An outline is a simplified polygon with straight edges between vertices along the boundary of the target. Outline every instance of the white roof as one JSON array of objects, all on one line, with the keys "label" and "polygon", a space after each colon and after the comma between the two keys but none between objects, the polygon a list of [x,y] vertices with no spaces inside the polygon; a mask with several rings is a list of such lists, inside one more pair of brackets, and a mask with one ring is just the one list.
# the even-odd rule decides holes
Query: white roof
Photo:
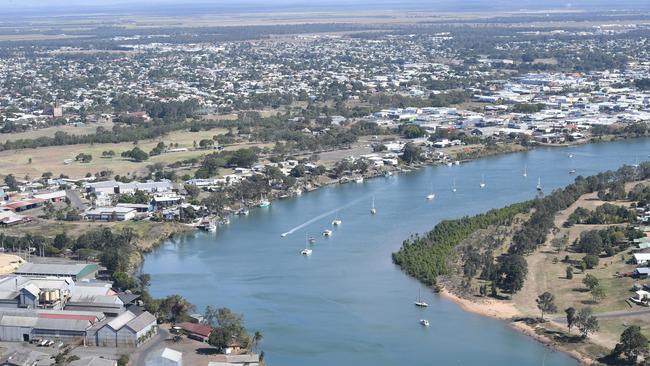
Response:
[{"label": "white roof", "polygon": [[129,311],[126,311],[114,319],[110,321],[107,325],[113,329],[115,330],[119,330],[120,329],[130,321],[136,317],[136,315]]},{"label": "white roof", "polygon": [[635,260],[640,261],[646,261],[650,260],[650,253],[635,253],[634,256]]},{"label": "white roof", "polygon": [[164,348],[161,353],[160,357],[170,360],[174,361],[179,362],[182,360],[182,352],[177,351],[169,348]]}]

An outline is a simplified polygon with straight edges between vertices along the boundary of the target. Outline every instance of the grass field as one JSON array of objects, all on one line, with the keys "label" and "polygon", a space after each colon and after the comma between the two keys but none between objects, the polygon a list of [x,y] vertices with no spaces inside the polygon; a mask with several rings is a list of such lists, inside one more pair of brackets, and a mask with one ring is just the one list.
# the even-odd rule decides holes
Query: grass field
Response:
[{"label": "grass field", "polygon": [[41,137],[53,137],[57,131],[62,131],[69,134],[82,135],[92,134],[96,132],[97,127],[102,127],[109,130],[114,126],[111,122],[106,124],[87,124],[81,127],[69,126],[57,126],[44,128],[17,133],[5,134],[0,134],[0,143],[4,143],[9,140],[14,141],[21,139],[35,139]]},{"label": "grass field", "polygon": [[[523,289],[513,297],[517,308],[529,316],[540,316],[535,300],[539,294],[548,291],[554,295],[559,314],[549,315],[551,317],[564,317],[564,309],[571,307],[578,309],[590,306],[596,314],[605,312],[626,310],[631,309],[625,300],[634,294],[631,290],[635,280],[629,277],[617,277],[616,273],[631,272],[635,265],[626,264],[625,260],[632,255],[628,253],[620,253],[611,257],[601,258],[598,267],[582,273],[574,269],[573,279],[566,279],[566,268],[568,264],[562,261],[567,254],[571,260],[580,261],[585,254],[566,251],[559,252],[549,244],[553,237],[551,234],[546,244],[535,253],[527,257],[529,272]],[[577,202],[556,215],[555,224],[560,230],[554,237],[569,236],[570,243],[584,231],[605,229],[608,225],[576,225],[570,228],[565,228],[561,225],[578,206],[592,210],[605,203],[597,199],[596,194],[588,194],[581,197]],[[646,316],[637,318],[630,317],[603,321],[600,330],[593,338],[600,344],[611,348],[615,344],[624,328],[623,323],[640,325],[647,334],[650,330],[650,317]],[[607,296],[599,302],[594,302],[590,293],[582,282],[586,274],[591,274],[597,277]],[[612,202],[619,205],[629,205],[629,202]],[[628,190],[636,184],[635,183],[625,185]],[[633,305],[634,311],[639,309],[638,305]]]},{"label": "grass field", "polygon": [[[158,162],[167,163],[198,157],[210,152],[210,150],[193,150],[193,142],[203,139],[210,139],[215,135],[223,134],[227,130],[219,129],[214,129],[207,131],[194,132],[184,131],[177,131],[157,139],[139,142],[138,146],[146,152],[150,151],[162,140],[165,144],[178,143],[180,147],[185,147],[191,150],[183,152],[163,154],[152,157],[146,161],[137,163],[119,157],[122,152],[133,148],[134,144],[129,142],[114,144],[92,144],[57,146],[0,152],[0,172],[13,174],[21,178],[28,174],[32,178],[39,177],[45,172],[51,172],[56,176],[62,173],[72,177],[83,177],[87,172],[95,173],[107,169],[112,170],[114,174],[126,175],[138,172],[141,173],[146,171],[146,166]],[[73,162],[67,165],[63,163],[65,159],[74,159],[78,153],[92,154],[93,158],[90,163]],[[268,144],[236,144],[226,147],[226,151],[253,146],[263,147],[272,145]],[[102,158],[102,151],[112,150],[116,153],[116,157],[109,159]],[[29,158],[33,159],[32,164],[28,163]]]}]

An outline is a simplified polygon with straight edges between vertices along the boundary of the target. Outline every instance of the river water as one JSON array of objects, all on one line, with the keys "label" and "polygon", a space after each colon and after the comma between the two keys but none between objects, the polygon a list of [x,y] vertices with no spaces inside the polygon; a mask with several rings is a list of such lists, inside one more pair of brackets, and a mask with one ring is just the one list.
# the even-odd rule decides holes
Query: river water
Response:
[{"label": "river water", "polygon": [[[411,233],[428,231],[440,220],[470,215],[535,197],[538,176],[545,192],[567,185],[575,178],[568,171],[575,168],[580,175],[589,175],[644,159],[650,151],[650,140],[646,139],[564,148],[542,148],[527,152],[482,159],[452,167],[431,167],[396,176],[325,188],[294,199],[273,202],[272,207],[252,210],[250,216],[233,218],[230,225],[214,234],[198,233],[169,241],[146,256],[143,271],[152,275],[151,293],[157,297],[178,293],[196,304],[200,313],[207,305],[230,308],[244,315],[249,330],[260,330],[265,337],[261,345],[270,364],[275,366],[364,365],[576,365],[576,361],[561,353],[553,352],[533,340],[510,329],[504,322],[464,312],[456,304],[431,293],[392,264],[391,255]],[[323,238],[322,231],[329,227],[337,212],[343,222],[329,238]],[[298,254],[306,245],[306,234],[317,238],[310,258]],[[420,292],[430,308],[420,310],[412,304]],[[374,195],[378,214],[373,216],[368,212]],[[436,196],[433,201],[425,200],[432,184]],[[427,329],[418,323],[421,318],[429,319],[431,325]],[[478,187],[483,177],[486,184],[484,188]],[[451,190],[454,180],[458,191]],[[529,176],[523,177],[524,166]]]}]

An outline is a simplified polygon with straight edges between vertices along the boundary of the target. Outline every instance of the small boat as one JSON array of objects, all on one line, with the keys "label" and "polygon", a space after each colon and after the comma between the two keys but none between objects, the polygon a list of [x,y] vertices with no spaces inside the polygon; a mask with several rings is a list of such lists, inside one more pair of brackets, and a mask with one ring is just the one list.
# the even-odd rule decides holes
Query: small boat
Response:
[{"label": "small boat", "polygon": [[217,226],[213,223],[208,221],[200,224],[196,227],[199,228],[201,230],[209,232],[216,232],[217,230]]},{"label": "small boat", "polygon": [[364,179],[362,175],[361,177],[359,177],[355,179],[355,183],[363,183]]},{"label": "small boat", "polygon": [[454,165],[453,164],[452,162],[448,162],[447,165],[448,166],[450,167]]},{"label": "small boat", "polygon": [[309,237],[308,240],[308,241],[310,244],[314,244],[316,241],[317,240],[313,237]]},{"label": "small boat", "polygon": [[570,171],[569,169],[569,174],[575,174],[576,173],[576,169],[571,169]]},{"label": "small boat", "polygon": [[223,225],[227,225],[230,224],[230,219],[227,217],[222,219],[219,222],[219,224]]},{"label": "small boat", "polygon": [[431,185],[430,191],[431,193],[425,197],[427,198],[425,199],[429,200],[433,200],[435,198],[435,194],[433,192],[432,183]]},{"label": "small boat", "polygon": [[386,171],[384,174],[385,177],[389,177],[393,175],[393,173],[389,171]]},{"label": "small boat", "polygon": [[237,212],[236,210],[236,215],[243,216],[247,216],[249,214],[249,210],[245,208],[240,208]]},{"label": "small boat", "polygon": [[342,223],[341,219],[337,217],[332,221],[332,225],[335,226],[340,226]]},{"label": "small boat", "polygon": [[460,163],[460,161],[456,160],[455,162],[454,160],[454,165],[459,165]]},{"label": "small boat", "polygon": [[289,234],[286,233],[282,233],[281,236],[282,237],[284,238],[285,237]]},{"label": "small boat", "polygon": [[484,188],[486,185],[484,180],[484,176],[482,174],[482,178],[480,184],[480,188]]},{"label": "small boat", "polygon": [[323,231],[323,236],[328,237],[332,236],[332,230],[327,229]]},{"label": "small boat", "polygon": [[429,325],[429,321],[425,319],[420,319],[420,324],[426,327],[430,326]]},{"label": "small boat", "polygon": [[301,251],[302,256],[303,255],[306,256],[310,256],[312,254],[312,250],[308,248],[306,248]]},{"label": "small boat", "polygon": [[538,182],[536,188],[539,191],[543,190],[542,189],[541,182],[541,178],[538,178]]},{"label": "small boat", "polygon": [[372,205],[370,211],[371,214],[373,215],[377,213],[377,211],[375,207],[375,200],[373,195],[372,201]]},{"label": "small boat", "polygon": [[527,167],[525,164],[524,168],[523,177],[527,177]]},{"label": "small boat", "polygon": [[267,207],[269,207],[271,205],[270,201],[269,201],[262,196],[258,205],[258,206],[262,208]]},{"label": "small boat", "polygon": [[574,156],[571,152],[568,156],[569,158],[573,158]]},{"label": "small boat", "polygon": [[415,306],[420,307],[427,307],[429,306],[428,303],[427,303],[423,301],[422,300],[420,296],[420,290],[418,293],[418,299],[414,302]]},{"label": "small boat", "polygon": [[456,184],[455,178],[452,183],[452,192],[456,192],[457,191]]}]

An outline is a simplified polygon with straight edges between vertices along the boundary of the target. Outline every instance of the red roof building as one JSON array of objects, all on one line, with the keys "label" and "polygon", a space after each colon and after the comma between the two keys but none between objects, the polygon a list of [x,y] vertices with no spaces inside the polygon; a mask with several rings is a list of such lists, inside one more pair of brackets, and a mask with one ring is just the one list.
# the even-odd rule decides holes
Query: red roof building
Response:
[{"label": "red roof building", "polygon": [[211,327],[207,325],[191,323],[187,322],[183,322],[176,325],[183,330],[189,333],[190,335],[205,341],[210,335],[212,331]]}]

